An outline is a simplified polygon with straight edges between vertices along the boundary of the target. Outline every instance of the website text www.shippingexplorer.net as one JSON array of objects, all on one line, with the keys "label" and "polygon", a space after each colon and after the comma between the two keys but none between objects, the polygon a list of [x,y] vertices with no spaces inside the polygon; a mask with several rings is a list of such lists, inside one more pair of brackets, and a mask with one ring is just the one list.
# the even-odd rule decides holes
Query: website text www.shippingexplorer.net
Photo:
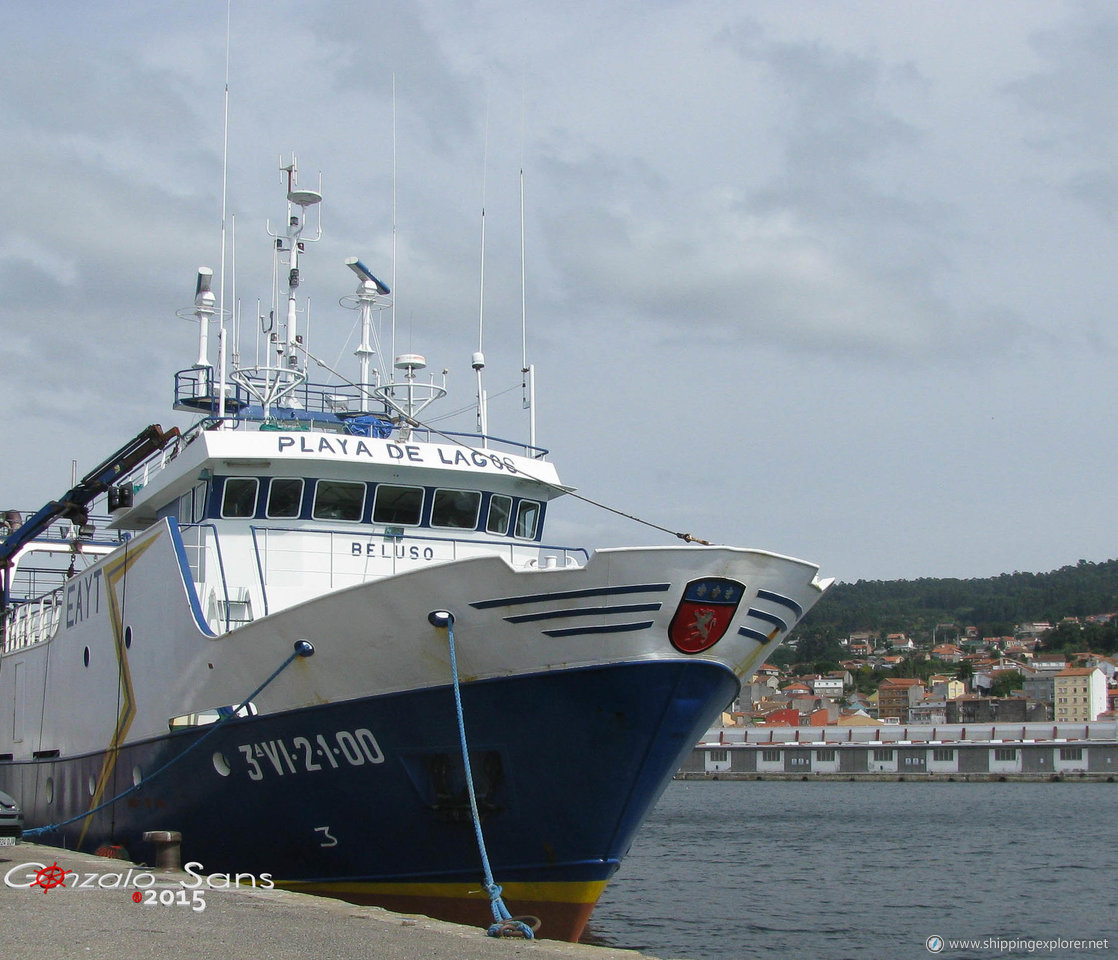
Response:
[{"label": "website text www.shippingexplorer.net", "polygon": [[1072,937],[1032,938],[989,937],[985,938],[956,939],[933,935],[926,938],[925,946],[930,954],[943,954],[947,956],[959,951],[987,951],[1067,956],[1068,951],[1108,951],[1111,946],[1111,938],[1076,938]]}]

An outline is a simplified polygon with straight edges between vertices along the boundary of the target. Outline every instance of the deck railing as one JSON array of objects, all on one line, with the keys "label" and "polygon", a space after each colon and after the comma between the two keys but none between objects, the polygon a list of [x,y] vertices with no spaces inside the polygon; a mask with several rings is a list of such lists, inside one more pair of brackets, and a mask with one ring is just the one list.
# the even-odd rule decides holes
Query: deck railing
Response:
[{"label": "deck railing", "polygon": [[0,642],[0,652],[7,653],[34,645],[50,638],[57,631],[61,617],[63,592],[60,588],[35,599],[18,603],[8,610],[4,620],[3,638]]}]

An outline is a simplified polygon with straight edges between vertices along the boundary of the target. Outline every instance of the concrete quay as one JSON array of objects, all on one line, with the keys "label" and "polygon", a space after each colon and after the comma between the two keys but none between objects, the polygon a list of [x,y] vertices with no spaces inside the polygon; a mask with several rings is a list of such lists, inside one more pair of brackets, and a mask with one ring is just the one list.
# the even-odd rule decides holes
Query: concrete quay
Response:
[{"label": "concrete quay", "polygon": [[223,956],[249,956],[257,960],[499,960],[642,960],[635,951],[551,941],[489,938],[484,930],[291,892],[243,885],[225,887],[222,875],[196,877],[182,871],[156,868],[29,843],[0,847],[0,955],[6,960],[39,960],[44,956],[75,957],[90,960],[155,960],[209,960]]}]

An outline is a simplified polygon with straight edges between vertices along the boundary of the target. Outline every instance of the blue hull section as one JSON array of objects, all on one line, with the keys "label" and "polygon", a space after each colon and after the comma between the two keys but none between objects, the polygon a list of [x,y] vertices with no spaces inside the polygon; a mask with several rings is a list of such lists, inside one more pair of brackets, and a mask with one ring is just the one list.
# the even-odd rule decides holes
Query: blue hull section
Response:
[{"label": "blue hull section", "polygon": [[[477,882],[480,866],[467,798],[450,686],[311,708],[287,714],[231,720],[163,773],[101,813],[41,837],[46,842],[92,850],[109,843],[123,845],[135,859],[149,855],[141,834],[149,830],[181,830],[183,861],[198,861],[206,872],[267,874],[284,881]],[[462,695],[473,770],[491,863],[498,882],[594,881],[609,878],[627,851],[636,830],[692,746],[738,689],[736,678],[723,666],[700,660],[670,660],[613,665],[465,684]],[[0,786],[23,799],[28,827],[60,822],[90,808],[90,784],[101,771],[104,755],[0,765]],[[203,727],[121,749],[105,797],[116,795],[181,754],[208,730]]]}]

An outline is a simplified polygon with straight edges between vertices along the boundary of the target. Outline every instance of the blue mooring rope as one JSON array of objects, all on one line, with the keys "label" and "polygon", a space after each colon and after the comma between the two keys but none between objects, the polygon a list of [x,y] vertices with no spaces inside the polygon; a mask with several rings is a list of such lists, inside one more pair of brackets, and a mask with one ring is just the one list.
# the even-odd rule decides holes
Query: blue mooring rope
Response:
[{"label": "blue mooring rope", "polygon": [[83,813],[60,822],[23,831],[23,837],[36,837],[87,818],[95,814],[137,791],[177,763],[203,743],[225,723],[238,716],[241,710],[257,696],[296,659],[310,657],[315,653],[313,644],[307,640],[299,640],[294,645],[294,650],[272,674],[240,703],[233,711],[217,720],[205,734],[177,755],[136,784],[110,799]]},{"label": "blue mooring rope", "polygon": [[467,790],[484,877],[484,887],[489,895],[491,908],[495,922],[487,929],[487,935],[494,937],[520,937],[534,940],[533,928],[521,919],[513,918],[503,901],[501,886],[495,882],[487,854],[476,798],[469,756],[464,720],[453,630],[453,615],[447,611],[433,611],[428,618],[433,625],[447,630],[454,697]]}]

